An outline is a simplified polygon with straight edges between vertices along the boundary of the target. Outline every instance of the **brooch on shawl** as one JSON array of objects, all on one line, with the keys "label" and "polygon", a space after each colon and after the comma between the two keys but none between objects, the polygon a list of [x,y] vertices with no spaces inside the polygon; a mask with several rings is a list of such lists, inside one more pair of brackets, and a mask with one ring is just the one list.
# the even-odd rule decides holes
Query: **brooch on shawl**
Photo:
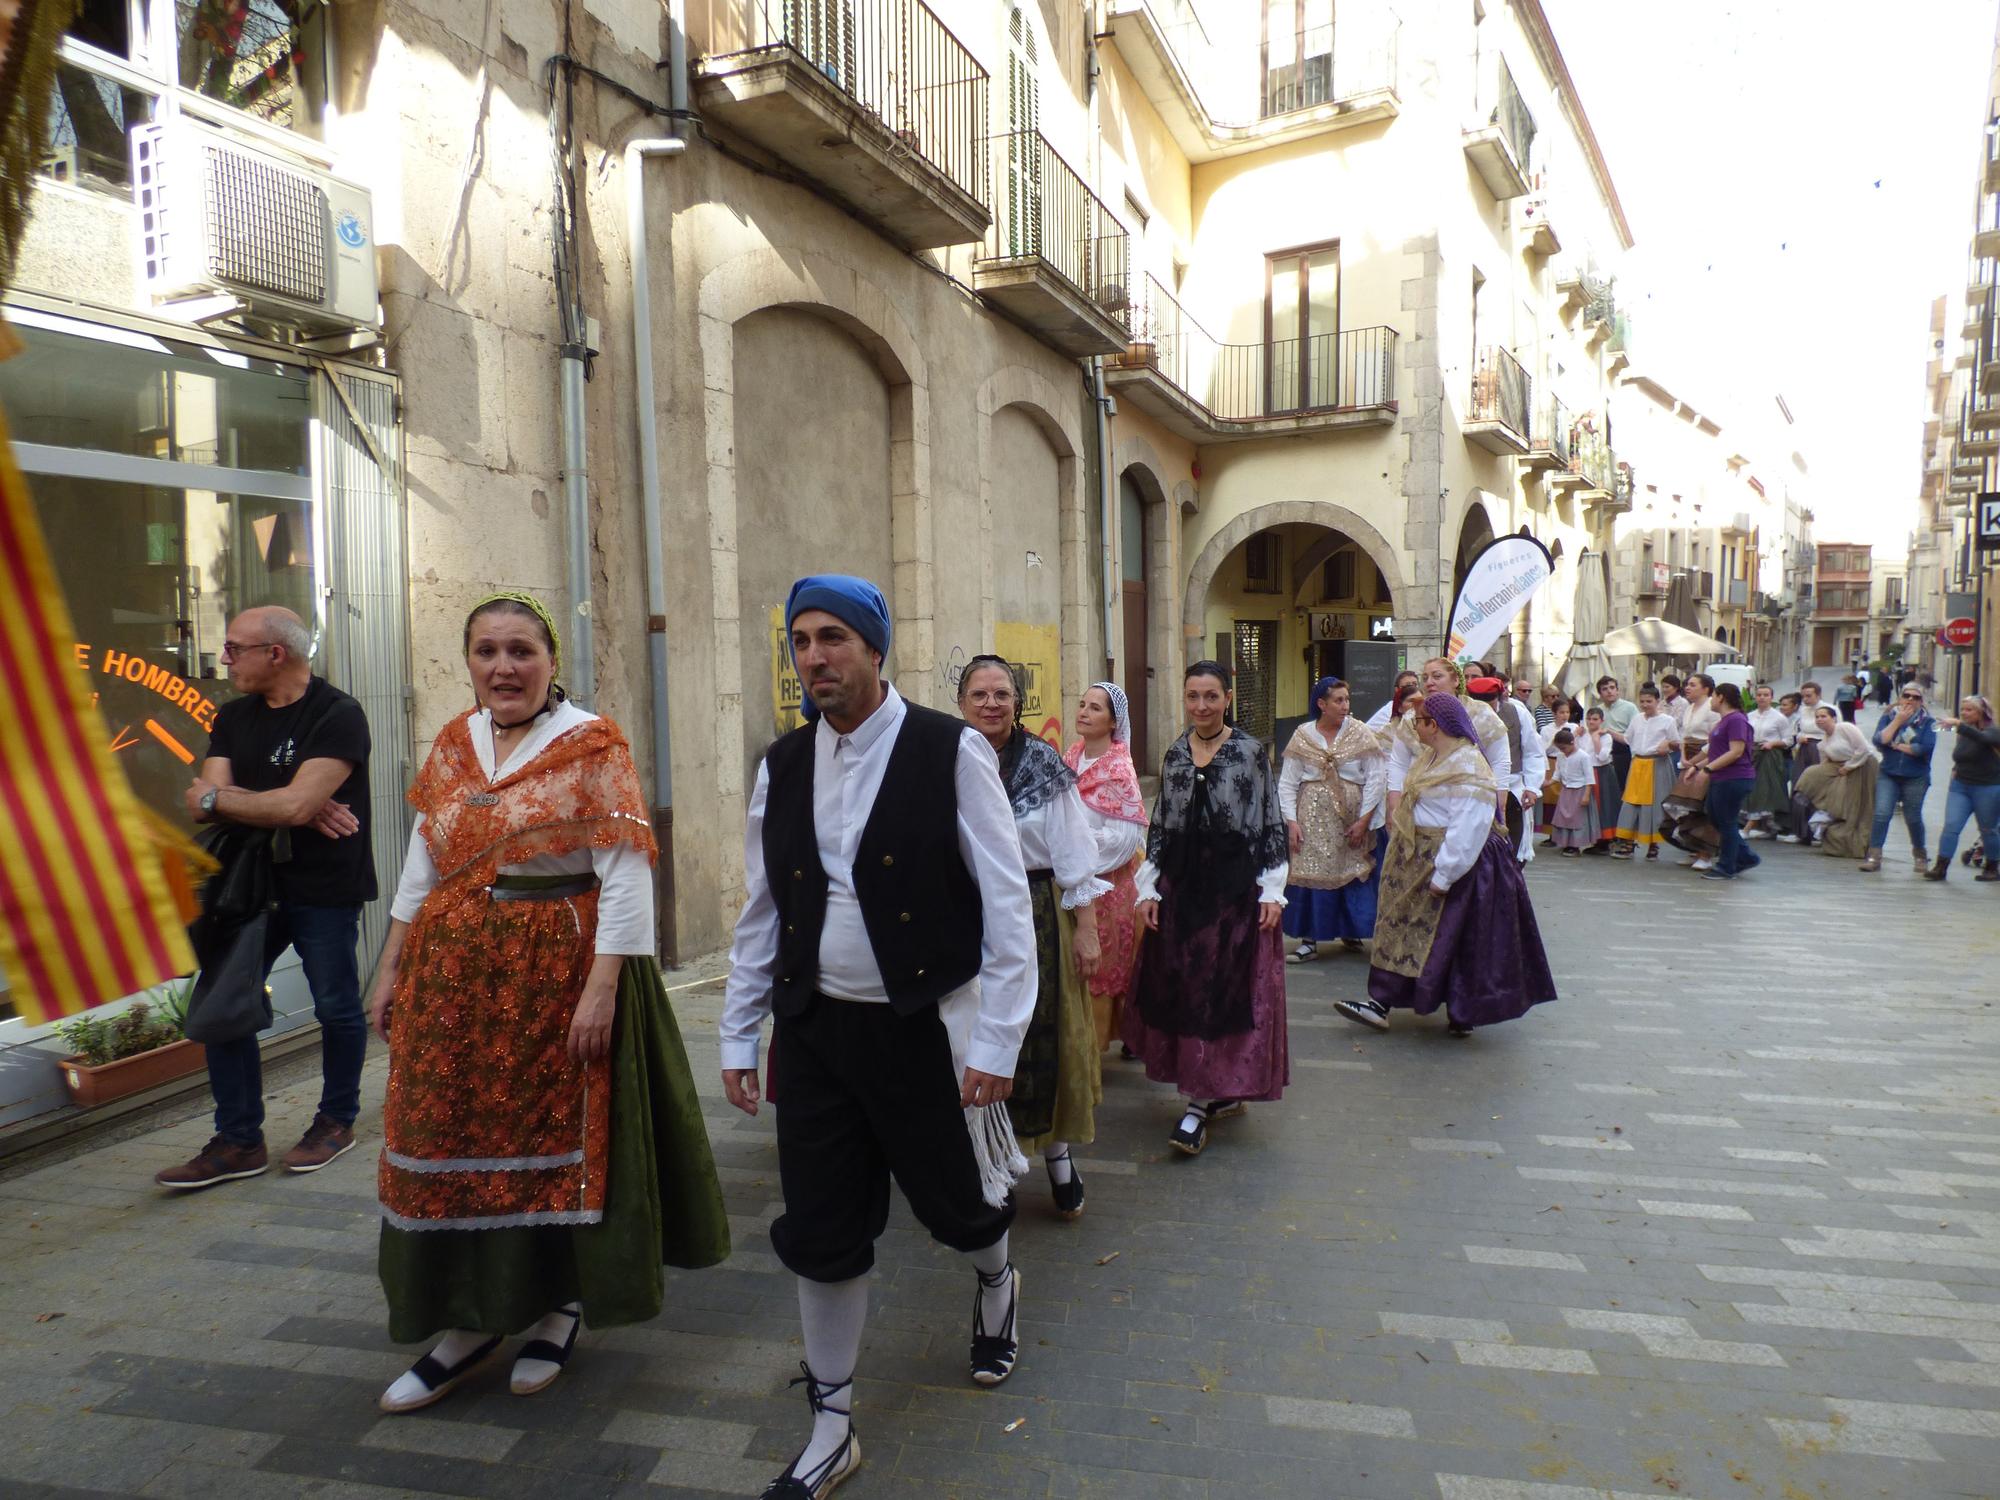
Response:
[{"label": "brooch on shawl", "polygon": [[500,800],[497,794],[483,791],[475,791],[466,793],[464,800],[468,805],[478,807],[485,807],[497,805]]}]

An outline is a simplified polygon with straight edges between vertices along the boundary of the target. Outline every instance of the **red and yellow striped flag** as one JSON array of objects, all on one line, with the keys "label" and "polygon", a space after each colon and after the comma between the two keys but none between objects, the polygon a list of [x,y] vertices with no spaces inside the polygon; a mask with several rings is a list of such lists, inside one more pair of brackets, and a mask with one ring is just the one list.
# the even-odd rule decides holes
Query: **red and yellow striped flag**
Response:
[{"label": "red and yellow striped flag", "polygon": [[0,966],[6,970],[12,1001],[32,1023],[53,1020],[140,990],[192,969],[195,963],[139,804],[110,750],[106,730],[73,663],[74,632],[28,492],[0,415]]}]

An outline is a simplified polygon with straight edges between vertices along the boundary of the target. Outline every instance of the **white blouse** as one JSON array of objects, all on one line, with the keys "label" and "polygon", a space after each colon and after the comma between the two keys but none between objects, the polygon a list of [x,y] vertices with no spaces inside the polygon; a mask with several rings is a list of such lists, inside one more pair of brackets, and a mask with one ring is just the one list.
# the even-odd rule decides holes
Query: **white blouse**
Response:
[{"label": "white blouse", "polygon": [[[1400,793],[1419,746],[1415,739],[1413,721],[1415,712],[1414,708],[1406,710],[1404,718],[1410,723],[1407,737],[1400,727],[1392,732],[1387,761],[1387,790]],[[1506,727],[1495,712],[1491,726],[1492,738],[1481,741],[1479,747],[1491,770],[1497,785],[1504,789],[1513,782],[1512,759]]]},{"label": "white blouse", "polygon": [[[501,867],[502,874],[538,876],[595,874],[600,882],[595,950],[598,955],[645,955],[657,953],[652,868],[647,856],[623,840],[608,848],[579,850],[561,856],[541,856]],[[561,736],[598,716],[565,700],[519,742],[504,765],[495,770],[493,729],[489,712],[482,710],[469,723],[471,743],[489,783],[521,768]],[[391,910],[394,920],[413,922],[426,896],[437,886],[440,877],[423,836],[423,816],[418,815]]]},{"label": "white blouse", "polygon": [[1682,737],[1682,732],[1670,714],[1657,711],[1650,719],[1642,713],[1634,719],[1627,732],[1628,745],[1633,756],[1639,758],[1660,756],[1672,752]]},{"label": "white blouse", "polygon": [[[1113,875],[1127,867],[1144,846],[1146,834],[1145,825],[1101,813],[1084,802],[1084,815],[1096,845],[1095,870],[1099,876]],[[1093,763],[1093,757],[1082,757],[1077,768],[1080,774]]]},{"label": "white blouse", "polygon": [[1710,733],[1720,721],[1721,713],[1714,706],[1715,699],[1711,698],[1698,707],[1691,705],[1681,725],[1680,737],[1683,741],[1699,740],[1705,743]]},{"label": "white blouse", "polygon": [[1588,788],[1594,785],[1595,767],[1589,754],[1580,750],[1574,750],[1569,754],[1558,758],[1557,774],[1560,785],[1565,788]]},{"label": "white blouse", "polygon": [[1836,763],[1857,762],[1880,758],[1879,753],[1862,731],[1854,724],[1843,721],[1836,723],[1832,730],[1824,735],[1822,758]]},{"label": "white blouse", "polygon": [[1084,907],[1113,888],[1098,876],[1098,845],[1089,821],[1089,813],[1073,783],[1038,806],[1024,813],[1016,809],[1015,822],[1026,871],[1051,870],[1062,893],[1061,904],[1066,911]]},{"label": "white blouse", "polygon": [[1590,755],[1594,766],[1605,766],[1613,763],[1614,741],[1608,729],[1599,731],[1594,737],[1587,728],[1577,732],[1577,745],[1580,750]]},{"label": "white blouse", "polygon": [[1795,727],[1791,716],[1772,706],[1772,708],[1752,710],[1748,715],[1753,731],[1755,745],[1760,748],[1774,742],[1788,746],[1792,744],[1795,737]]},{"label": "white blouse", "polygon": [[1539,734],[1545,752],[1553,754],[1553,743],[1556,732],[1563,728],[1568,728],[1580,739],[1583,732],[1581,726],[1572,721],[1557,723],[1553,721],[1540,729]]},{"label": "white blouse", "polygon": [[1444,829],[1443,839],[1436,852],[1431,888],[1444,893],[1470,870],[1481,853],[1494,824],[1494,799],[1471,788],[1452,787],[1426,792],[1416,799],[1413,816],[1417,827]]},{"label": "white blouse", "polygon": [[[1338,778],[1360,790],[1359,812],[1370,819],[1371,830],[1383,827],[1387,774],[1386,756],[1371,754],[1342,762],[1337,768]],[[1283,757],[1279,786],[1280,812],[1288,823],[1297,821],[1297,799],[1302,786],[1324,779],[1319,768],[1307,765],[1294,757]],[[1322,749],[1330,748],[1328,742],[1315,723],[1303,726],[1310,739]]]}]

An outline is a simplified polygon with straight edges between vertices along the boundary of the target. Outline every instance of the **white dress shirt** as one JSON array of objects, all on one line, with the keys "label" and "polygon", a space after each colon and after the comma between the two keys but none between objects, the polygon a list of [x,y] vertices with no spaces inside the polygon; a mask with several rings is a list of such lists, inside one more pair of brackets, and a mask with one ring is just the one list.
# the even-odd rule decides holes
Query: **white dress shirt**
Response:
[{"label": "white dress shirt", "polygon": [[1364,721],[1368,729],[1379,732],[1386,730],[1390,722],[1393,705],[1393,699],[1381,705]]},{"label": "white dress shirt", "polygon": [[1680,740],[1685,741],[1698,740],[1705,744],[1710,733],[1720,721],[1721,713],[1715,706],[1716,700],[1712,697],[1698,707],[1691,704],[1687,713],[1680,726]]},{"label": "white dress shirt", "polygon": [[[521,863],[501,866],[501,874],[534,876],[596,874],[599,882],[595,952],[599,955],[656,955],[652,869],[649,858],[630,843],[622,841],[607,848],[580,849],[562,856],[538,856]],[[474,752],[489,784],[522,768],[561,736],[599,716],[565,701],[531,729],[496,772],[494,736],[490,713],[482,709],[467,725]],[[418,815],[390,913],[393,919],[411,923],[440,876],[423,835],[424,817]]]},{"label": "white dress shirt", "polygon": [[1690,706],[1688,700],[1682,695],[1677,693],[1673,698],[1661,701],[1660,707],[1674,723],[1677,731],[1683,726]]},{"label": "white dress shirt", "polygon": [[[1543,784],[1546,766],[1545,758],[1536,754],[1534,748],[1539,743],[1539,731],[1534,722],[1532,710],[1516,698],[1508,697],[1495,704],[1496,713],[1510,714],[1514,719],[1520,734],[1522,746],[1521,767],[1519,773],[1510,776],[1509,785],[1524,806],[1538,795]],[[1511,746],[1508,755],[1511,770]]]},{"label": "white dress shirt", "polygon": [[1031,810],[1014,814],[1025,870],[1051,870],[1065,911],[1083,907],[1111,891],[1112,885],[1098,877],[1097,842],[1088,819],[1088,812],[1074,783]]},{"label": "white dress shirt", "polygon": [[1660,711],[1649,717],[1642,713],[1633,720],[1627,732],[1628,747],[1635,758],[1655,757],[1669,753],[1677,747],[1682,736],[1680,728],[1669,713]]},{"label": "white dress shirt", "polygon": [[1595,767],[1590,754],[1573,748],[1568,755],[1559,755],[1556,773],[1559,785],[1566,789],[1579,789],[1593,787],[1595,779]]},{"label": "white dress shirt", "polygon": [[1755,745],[1759,748],[1773,742],[1786,746],[1790,746],[1796,736],[1791,716],[1772,706],[1772,708],[1752,710],[1748,715],[1753,731]]},{"label": "white dress shirt", "polygon": [[1452,787],[1425,792],[1416,800],[1413,817],[1417,827],[1444,829],[1444,837],[1436,853],[1431,887],[1443,893],[1470,870],[1482,851],[1494,825],[1494,805],[1492,799],[1472,788]]},{"label": "white dress shirt", "polygon": [[[976,993],[978,1014],[964,1058],[967,1068],[1009,1078],[1034,1009],[1039,986],[1031,908],[1019,835],[992,748],[969,725],[960,736],[955,767],[957,841],[960,854],[980,893],[983,922],[980,975],[939,1003]],[[853,883],[853,861],[907,712],[899,693],[888,686],[882,705],[850,734],[840,734],[822,716],[815,728],[813,802],[817,851],[829,882],[815,987],[823,994],[851,1001],[886,1003],[888,998]],[[769,1011],[780,924],[764,868],[763,831],[768,792],[768,763],[760,765],[748,812],[744,849],[746,903],[736,926],[721,1024],[721,1066],[726,1069],[756,1068],[761,1024]]]},{"label": "white dress shirt", "polygon": [[[1342,761],[1337,768],[1338,778],[1358,789],[1360,815],[1368,818],[1371,830],[1383,827],[1387,785],[1387,761],[1383,754],[1371,754]],[[1278,792],[1281,814],[1288,823],[1297,821],[1297,799],[1302,786],[1323,779],[1320,770],[1287,755],[1282,761]],[[1304,726],[1310,739],[1324,750],[1329,743],[1314,722]]]}]

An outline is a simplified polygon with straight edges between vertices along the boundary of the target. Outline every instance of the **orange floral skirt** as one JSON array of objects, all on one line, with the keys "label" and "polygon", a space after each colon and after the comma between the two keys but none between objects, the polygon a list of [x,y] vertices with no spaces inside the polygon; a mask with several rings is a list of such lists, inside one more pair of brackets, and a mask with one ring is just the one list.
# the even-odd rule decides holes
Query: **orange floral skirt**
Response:
[{"label": "orange floral skirt", "polygon": [[378,1184],[385,1222],[404,1231],[596,1224],[603,1219],[610,1143],[610,1063],[575,1064],[567,1055],[568,1031],[595,953],[596,891],[560,898],[497,901],[482,887],[438,911],[435,895],[418,914],[405,943],[390,1025],[390,1063]]}]

